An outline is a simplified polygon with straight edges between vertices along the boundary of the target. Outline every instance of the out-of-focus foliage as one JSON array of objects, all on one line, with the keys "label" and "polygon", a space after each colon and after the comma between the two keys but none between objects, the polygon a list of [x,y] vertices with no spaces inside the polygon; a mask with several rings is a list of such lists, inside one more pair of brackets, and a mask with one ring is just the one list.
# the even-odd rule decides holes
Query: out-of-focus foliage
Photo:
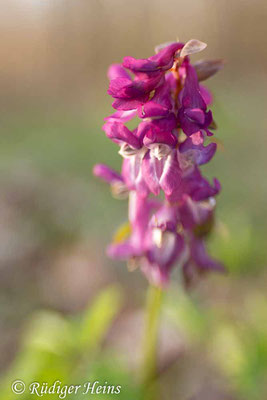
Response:
[{"label": "out-of-focus foliage", "polygon": [[[64,317],[57,312],[45,310],[38,312],[31,318],[26,326],[20,351],[11,368],[6,372],[2,382],[1,396],[7,400],[16,398],[15,394],[10,391],[11,384],[18,377],[23,380],[27,388],[20,398],[24,399],[33,398],[28,389],[31,382],[47,382],[50,387],[57,380],[63,383],[61,385],[82,384],[97,381],[104,386],[105,382],[115,386],[119,384],[123,386],[122,399],[138,398],[138,393],[132,382],[131,377],[118,355],[108,349],[102,350],[104,340],[105,340],[111,324],[121,308],[122,302],[121,293],[118,287],[109,287],[100,293],[82,314],[74,317]],[[77,399],[84,398],[83,389],[75,395],[67,394],[68,399]],[[98,398],[108,398],[108,395],[98,394]],[[51,394],[44,394],[42,398],[51,398]]]},{"label": "out-of-focus foliage", "polygon": [[196,349],[200,346],[205,350],[208,360],[206,360],[222,379],[226,379],[233,392],[242,399],[263,399],[266,395],[267,385],[266,381],[267,361],[267,327],[266,320],[267,304],[265,295],[263,290],[258,292],[250,293],[247,297],[244,293],[240,304],[235,303],[229,308],[228,299],[221,297],[219,301],[213,303],[207,298],[208,303],[199,305],[194,297],[189,297],[183,293],[172,292],[168,297],[165,312],[168,317],[175,322],[182,335],[186,338],[188,345]]}]

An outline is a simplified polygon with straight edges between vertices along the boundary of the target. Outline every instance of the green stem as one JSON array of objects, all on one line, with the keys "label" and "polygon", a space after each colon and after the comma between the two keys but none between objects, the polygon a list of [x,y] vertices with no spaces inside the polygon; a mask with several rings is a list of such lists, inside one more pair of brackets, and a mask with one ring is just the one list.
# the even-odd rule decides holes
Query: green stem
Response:
[{"label": "green stem", "polygon": [[[159,319],[160,313],[160,308],[162,301],[162,289],[151,285],[148,289],[147,297],[146,310],[145,331],[143,347],[143,353],[144,357],[143,362],[142,379],[145,391],[150,390],[150,388],[153,384],[156,377],[157,371],[157,352]],[[147,395],[146,398],[151,397]]]}]

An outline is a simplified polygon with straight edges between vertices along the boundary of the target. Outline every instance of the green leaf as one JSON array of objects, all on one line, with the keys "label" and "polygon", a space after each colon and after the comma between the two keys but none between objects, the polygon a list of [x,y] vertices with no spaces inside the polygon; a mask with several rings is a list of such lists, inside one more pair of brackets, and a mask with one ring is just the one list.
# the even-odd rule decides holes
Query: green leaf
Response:
[{"label": "green leaf", "polygon": [[109,328],[111,324],[118,312],[121,306],[121,293],[117,286],[113,286],[108,288],[103,292],[99,295],[90,307],[85,313],[80,324],[79,329],[80,329],[79,336],[79,342],[81,349],[86,350],[91,350],[98,347],[101,343]]}]

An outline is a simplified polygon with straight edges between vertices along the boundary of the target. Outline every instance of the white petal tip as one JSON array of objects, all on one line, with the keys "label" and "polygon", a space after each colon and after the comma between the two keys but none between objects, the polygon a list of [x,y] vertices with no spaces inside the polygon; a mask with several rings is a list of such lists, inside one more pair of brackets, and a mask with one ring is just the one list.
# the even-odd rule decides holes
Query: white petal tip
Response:
[{"label": "white petal tip", "polygon": [[185,57],[185,56],[197,53],[203,50],[207,47],[207,44],[196,39],[191,39],[186,43],[181,51],[180,55],[181,57]]}]

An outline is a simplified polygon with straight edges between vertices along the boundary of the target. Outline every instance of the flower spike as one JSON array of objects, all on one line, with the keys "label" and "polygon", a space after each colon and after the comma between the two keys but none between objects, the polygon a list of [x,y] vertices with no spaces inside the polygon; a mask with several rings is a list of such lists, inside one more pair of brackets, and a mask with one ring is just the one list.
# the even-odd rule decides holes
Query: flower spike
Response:
[{"label": "flower spike", "polygon": [[[94,174],[111,185],[113,194],[120,197],[129,197],[129,227],[127,236],[114,241],[107,249],[110,257],[127,261],[129,265],[139,265],[141,270],[153,285],[163,286],[167,284],[170,278],[170,274],[175,265],[180,267],[186,287],[191,284],[195,276],[210,271],[223,271],[224,267],[208,255],[205,245],[206,238],[214,226],[215,197],[220,191],[220,182],[215,178],[212,184],[201,175],[200,166],[209,162],[216,152],[217,143],[206,143],[209,136],[214,134],[209,130],[216,128],[210,108],[212,97],[208,90],[198,83],[212,76],[223,67],[222,60],[201,61],[191,65],[190,56],[205,49],[207,44],[192,38],[188,43],[172,42],[156,46],[156,54],[146,59],[136,59],[132,57],[125,57],[122,64],[112,64],[108,71],[110,82],[108,92],[114,99],[113,106],[117,111],[105,119],[103,129],[108,137],[119,146],[119,153],[123,158],[121,174],[103,164],[99,164],[94,167]],[[124,123],[138,116],[139,122],[135,129],[129,130]]]}]

